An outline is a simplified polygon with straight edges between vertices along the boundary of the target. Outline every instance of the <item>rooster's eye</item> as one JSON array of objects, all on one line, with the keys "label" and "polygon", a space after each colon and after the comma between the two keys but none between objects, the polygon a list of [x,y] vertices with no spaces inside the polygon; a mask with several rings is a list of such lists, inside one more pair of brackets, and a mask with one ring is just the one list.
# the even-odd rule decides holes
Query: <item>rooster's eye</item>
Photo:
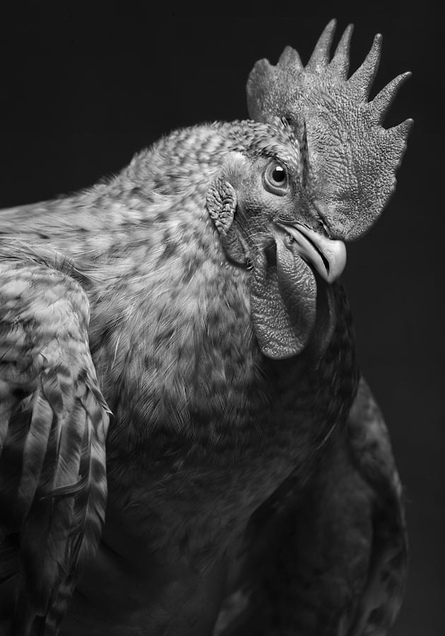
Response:
[{"label": "rooster's eye", "polygon": [[286,193],[289,185],[288,180],[288,176],[286,168],[278,162],[274,161],[267,166],[263,176],[264,185],[266,189],[275,194],[282,195]]}]

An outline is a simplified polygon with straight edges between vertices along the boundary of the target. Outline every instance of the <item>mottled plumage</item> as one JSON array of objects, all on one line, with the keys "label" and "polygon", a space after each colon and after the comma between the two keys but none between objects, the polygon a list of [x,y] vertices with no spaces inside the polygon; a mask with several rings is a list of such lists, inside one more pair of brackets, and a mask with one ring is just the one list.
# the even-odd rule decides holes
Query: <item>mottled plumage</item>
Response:
[{"label": "mottled plumage", "polygon": [[[355,190],[351,209],[326,209],[318,203],[326,192],[325,174],[320,177],[321,148],[310,112],[288,111],[290,90],[254,71],[249,81],[249,104],[253,120],[198,126],[173,132],[136,157],[120,174],[72,197],[0,211],[0,436],[0,519],[3,542],[0,548],[0,634],[115,635],[145,634],[206,635],[304,634],[341,636],[386,635],[398,610],[405,580],[406,542],[400,486],[382,418],[357,367],[349,306],[339,278],[345,264],[344,239],[364,233],[387,201],[386,189],[375,211],[360,216],[360,190]],[[326,31],[307,68],[306,73],[321,73],[328,63]],[[390,184],[404,145],[397,141],[385,170]],[[302,89],[317,95],[317,84],[309,80]],[[346,55],[343,43],[334,66]]]},{"label": "mottled plumage", "polygon": [[84,276],[76,276],[75,268],[62,259],[36,252],[15,242],[9,244],[2,241],[0,245],[0,297],[1,353],[0,358],[1,420],[0,505],[1,539],[6,538],[6,543],[0,547],[0,564],[3,546],[9,561],[13,544],[19,548],[18,562],[6,563],[0,571],[2,579],[14,576],[16,565],[20,573],[16,594],[17,607],[11,627],[12,633],[28,633],[35,617],[47,616],[48,625],[56,624],[72,592],[77,563],[92,557],[96,549],[105,515],[106,495],[105,441],[108,424],[108,410],[99,389],[88,343],[88,327],[89,317],[87,296],[76,278],[85,284]]}]

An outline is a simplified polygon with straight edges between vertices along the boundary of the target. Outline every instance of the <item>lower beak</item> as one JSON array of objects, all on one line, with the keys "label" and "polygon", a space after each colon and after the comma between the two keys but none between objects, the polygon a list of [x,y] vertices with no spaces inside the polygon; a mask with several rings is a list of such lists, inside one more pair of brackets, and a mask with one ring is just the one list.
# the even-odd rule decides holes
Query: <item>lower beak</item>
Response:
[{"label": "lower beak", "polygon": [[344,242],[337,240],[332,240],[318,233],[304,225],[297,223],[290,225],[281,223],[275,223],[290,235],[294,243],[293,250],[319,273],[321,277],[329,283],[331,283],[339,277],[343,271],[346,263],[346,248]]}]

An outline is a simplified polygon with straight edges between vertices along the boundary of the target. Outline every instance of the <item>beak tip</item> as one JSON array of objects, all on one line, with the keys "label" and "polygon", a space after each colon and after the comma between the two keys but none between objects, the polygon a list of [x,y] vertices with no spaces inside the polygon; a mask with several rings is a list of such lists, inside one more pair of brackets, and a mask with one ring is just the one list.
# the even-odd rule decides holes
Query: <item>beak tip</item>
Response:
[{"label": "beak tip", "polygon": [[329,241],[322,253],[327,261],[328,265],[326,273],[327,273],[326,279],[328,283],[331,283],[338,279],[342,273],[345,267],[347,259],[347,253],[345,245],[343,241],[326,239]]},{"label": "beak tip", "polygon": [[345,268],[347,255],[345,243],[341,240],[331,239],[300,223],[293,225],[284,225],[282,226],[293,238],[296,244],[298,254],[314,267],[323,279],[330,284],[339,278]]}]

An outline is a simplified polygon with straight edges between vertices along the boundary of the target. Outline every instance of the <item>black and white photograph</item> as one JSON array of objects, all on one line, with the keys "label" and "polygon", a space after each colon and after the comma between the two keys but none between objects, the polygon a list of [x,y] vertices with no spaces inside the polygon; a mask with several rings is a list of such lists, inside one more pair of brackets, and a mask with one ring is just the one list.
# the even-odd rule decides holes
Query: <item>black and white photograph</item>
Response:
[{"label": "black and white photograph", "polygon": [[397,17],[375,11],[364,17],[332,8],[312,16],[197,17],[118,9],[113,3],[105,12],[28,3],[1,20],[0,61],[0,636],[441,636],[445,631],[445,403],[443,152],[443,28],[437,10],[405,8]]}]

